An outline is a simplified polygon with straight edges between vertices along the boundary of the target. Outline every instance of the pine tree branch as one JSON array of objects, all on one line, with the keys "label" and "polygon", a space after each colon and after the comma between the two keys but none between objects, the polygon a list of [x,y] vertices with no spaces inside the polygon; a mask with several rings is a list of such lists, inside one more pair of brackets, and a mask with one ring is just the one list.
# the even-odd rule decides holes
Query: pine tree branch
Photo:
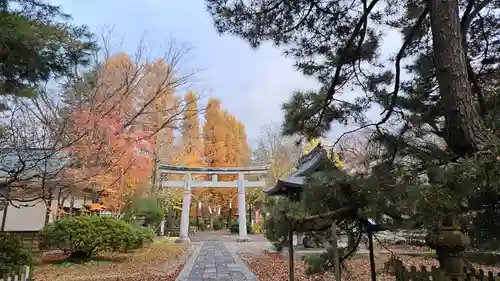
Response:
[{"label": "pine tree branch", "polygon": [[338,65],[331,83],[328,89],[326,94],[326,98],[321,109],[320,110],[318,120],[316,127],[320,126],[326,110],[331,102],[333,97],[335,93],[335,89],[340,80],[341,71],[347,59],[347,56],[353,45],[356,38],[359,36],[362,29],[364,25],[368,20],[368,16],[379,1],[380,0],[372,0],[366,9],[365,8],[363,14],[357,23],[353,31],[351,36],[347,42],[339,58]]},{"label": "pine tree branch", "polygon": [[318,231],[322,231],[328,229],[332,224],[335,221],[344,219],[354,214],[358,208],[353,205],[342,207],[338,210],[316,215],[309,216],[301,219],[297,219],[291,216],[287,215],[287,219],[292,221],[292,228],[298,232]]},{"label": "pine tree branch", "polygon": [[427,5],[424,9],[416,22],[413,26],[410,31],[405,38],[404,42],[397,54],[395,62],[395,82],[393,91],[391,94],[391,100],[389,106],[384,110],[385,116],[377,123],[377,130],[380,131],[379,126],[385,123],[389,119],[393,112],[396,104],[399,91],[401,83],[401,62],[404,57],[406,50],[410,44],[417,31],[420,27],[430,11]]}]

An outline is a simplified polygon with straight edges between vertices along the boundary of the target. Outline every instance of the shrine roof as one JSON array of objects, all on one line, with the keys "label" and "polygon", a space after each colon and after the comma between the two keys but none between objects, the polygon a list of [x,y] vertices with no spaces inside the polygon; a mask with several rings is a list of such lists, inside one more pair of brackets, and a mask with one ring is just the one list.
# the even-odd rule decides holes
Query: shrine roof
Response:
[{"label": "shrine roof", "polygon": [[266,194],[270,196],[279,195],[289,195],[289,194],[301,191],[302,188],[306,181],[307,176],[318,170],[327,160],[328,162],[328,156],[326,150],[320,145],[319,145],[309,153],[301,157],[298,162],[296,169],[290,176],[283,180],[278,180],[275,186],[265,191]]}]

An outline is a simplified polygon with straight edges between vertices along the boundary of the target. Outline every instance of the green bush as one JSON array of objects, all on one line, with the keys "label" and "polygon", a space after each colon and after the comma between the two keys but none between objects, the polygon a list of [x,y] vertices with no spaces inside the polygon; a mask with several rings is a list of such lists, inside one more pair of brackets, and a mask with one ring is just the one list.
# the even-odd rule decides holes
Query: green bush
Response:
[{"label": "green bush", "polygon": [[207,228],[207,224],[205,218],[199,218],[199,228],[201,231],[205,231]]},{"label": "green bush", "polygon": [[232,221],[229,228],[230,229],[230,233],[238,233],[239,231],[239,222],[235,221]]},{"label": "green bush", "polygon": [[222,223],[220,219],[215,219],[217,220],[214,220],[213,224],[213,228],[214,230],[218,230],[222,229]]},{"label": "green bush", "polygon": [[134,231],[134,235],[132,245],[124,250],[128,250],[141,248],[145,245],[153,242],[154,235],[154,231],[152,229],[143,227],[137,227],[132,231]]},{"label": "green bush", "polygon": [[156,226],[164,219],[165,215],[165,210],[163,206],[159,202],[156,198],[152,197],[147,197],[145,198],[135,198],[130,201],[127,205],[124,211],[124,218],[127,220],[131,220],[130,218],[134,217],[139,218],[144,222],[141,223],[145,226],[151,225]]},{"label": "green bush", "polygon": [[15,272],[20,272],[22,266],[26,265],[31,266],[32,264],[32,258],[30,252],[25,248],[20,239],[14,236],[3,233],[0,232],[0,262],[0,276],[10,273]]},{"label": "green bush", "polygon": [[[237,221],[232,221],[230,227],[230,232],[233,233],[239,233],[239,222]],[[248,223],[247,226],[247,233],[250,234],[254,234],[252,228],[252,227],[250,223]]]},{"label": "green bush", "polygon": [[255,223],[251,225],[251,233],[254,234],[261,234],[262,232],[262,230],[259,224],[255,224]]},{"label": "green bush", "polygon": [[142,236],[144,240],[144,243],[147,244],[152,243],[155,236],[156,236],[154,230],[149,228],[141,228],[140,231]]},{"label": "green bush", "polygon": [[89,216],[80,216],[64,218],[47,225],[41,232],[40,239],[41,247],[51,249],[57,248],[69,253],[72,260],[87,260],[100,251],[126,251],[137,247],[138,239],[138,231],[125,221],[110,217],[91,215]]}]

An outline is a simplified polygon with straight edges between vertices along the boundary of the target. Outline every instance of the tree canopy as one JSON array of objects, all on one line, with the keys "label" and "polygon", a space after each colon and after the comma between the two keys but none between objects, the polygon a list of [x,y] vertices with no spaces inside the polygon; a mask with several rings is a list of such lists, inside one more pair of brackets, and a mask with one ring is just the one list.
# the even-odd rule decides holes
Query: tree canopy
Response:
[{"label": "tree canopy", "polygon": [[93,36],[85,26],[74,25],[69,22],[70,16],[62,12],[59,7],[36,0],[23,1],[3,0],[1,4],[0,20],[2,24],[0,60],[2,67],[0,74],[2,78],[0,89],[2,95],[31,96],[38,90],[38,86],[51,80],[72,75],[75,65],[85,65],[90,63],[90,55],[96,50],[97,46],[93,40]]},{"label": "tree canopy", "polygon": [[[329,131],[334,121],[355,128],[343,134],[340,138],[357,131],[371,129],[369,144],[377,148],[369,153],[369,168],[353,176],[335,169],[312,176],[309,186],[311,191],[317,190],[332,192],[332,196],[321,196],[322,202],[330,204],[307,213],[341,221],[349,218],[343,210],[350,207],[375,215],[384,214],[399,221],[405,216],[411,216],[412,226],[430,226],[451,214],[465,217],[476,247],[498,248],[492,234],[488,242],[484,235],[496,231],[483,223],[498,218],[498,181],[492,175],[498,171],[498,117],[496,108],[499,100],[498,83],[499,6],[497,1],[452,0],[448,1],[432,0],[427,1],[359,0],[351,1],[317,0],[295,1],[271,0],[230,1],[222,0],[205,0],[218,32],[240,36],[254,48],[265,42],[271,42],[283,50],[285,55],[294,59],[296,68],[306,76],[315,77],[321,86],[317,89],[297,91],[283,105],[284,116],[283,131],[285,135],[300,134],[311,139],[323,136]],[[369,112],[380,112],[380,118],[369,118]],[[299,222],[307,225],[307,218]],[[433,199],[441,204],[430,204]]]}]

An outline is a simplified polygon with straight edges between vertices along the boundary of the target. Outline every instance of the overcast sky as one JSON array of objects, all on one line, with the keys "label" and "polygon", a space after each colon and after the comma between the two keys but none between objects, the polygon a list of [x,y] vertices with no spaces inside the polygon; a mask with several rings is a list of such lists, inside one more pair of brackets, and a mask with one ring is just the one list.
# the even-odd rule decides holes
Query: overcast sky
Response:
[{"label": "overcast sky", "polygon": [[[62,6],[63,10],[72,15],[75,22],[79,24],[86,24],[96,33],[112,27],[117,49],[133,54],[142,38],[153,55],[162,55],[171,38],[175,38],[177,47],[187,44],[192,48],[185,58],[180,69],[184,74],[197,73],[190,80],[193,89],[206,98],[210,96],[222,99],[222,105],[245,124],[250,140],[258,137],[260,128],[264,125],[283,121],[281,106],[295,89],[314,89],[317,85],[314,80],[305,77],[294,69],[292,60],[284,57],[281,51],[267,44],[256,50],[252,49],[242,39],[226,35],[220,36],[215,32],[209,15],[205,10],[204,0],[167,1],[163,0],[144,0],[140,1],[124,0],[52,0],[51,2]],[[335,126],[332,135],[338,135],[343,129],[339,126]],[[123,44],[117,44],[123,40]]]}]

